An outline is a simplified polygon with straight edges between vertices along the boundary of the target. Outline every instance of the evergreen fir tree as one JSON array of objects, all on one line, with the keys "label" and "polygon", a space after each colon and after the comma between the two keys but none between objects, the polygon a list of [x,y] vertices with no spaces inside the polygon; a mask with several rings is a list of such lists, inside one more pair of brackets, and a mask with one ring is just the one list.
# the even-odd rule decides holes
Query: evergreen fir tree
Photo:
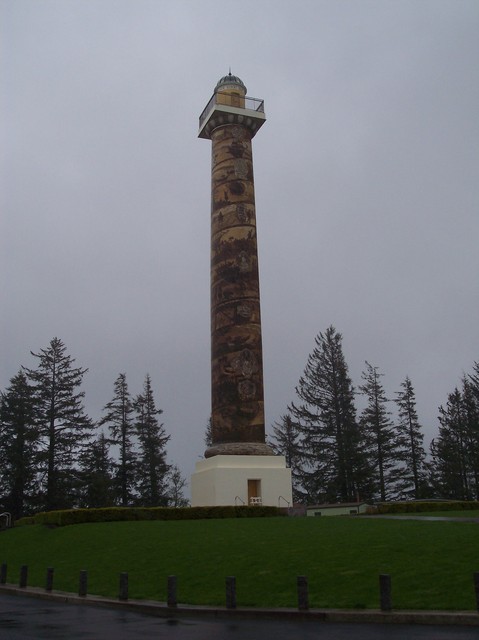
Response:
[{"label": "evergreen fir tree", "polygon": [[410,379],[407,376],[401,386],[401,391],[396,393],[397,397],[395,401],[398,407],[398,421],[396,427],[399,448],[402,465],[399,484],[399,497],[406,499],[419,499],[427,496],[428,492],[427,477],[426,454],[423,444],[424,438],[418,419],[414,389]]},{"label": "evergreen fir tree", "polygon": [[302,465],[302,446],[300,436],[300,432],[297,430],[296,425],[292,420],[290,415],[283,415],[279,422],[274,423],[273,428],[273,435],[270,441],[270,445],[276,455],[280,455],[285,456],[286,466],[291,469],[292,479],[293,501],[298,502],[303,500],[305,496],[301,489]]},{"label": "evergreen fir tree", "polygon": [[212,429],[211,416],[208,420],[205,432],[204,439],[204,443],[207,448],[211,447],[213,444],[213,436]]},{"label": "evergreen fir tree", "polygon": [[477,405],[479,406],[479,362],[475,362],[473,366],[473,373],[468,376],[468,380],[471,386],[471,392],[474,398]]},{"label": "evergreen fir tree", "polygon": [[168,506],[175,507],[184,507],[188,506],[188,501],[185,497],[183,491],[187,484],[186,480],[181,473],[180,468],[176,465],[174,465],[170,468],[168,486]]},{"label": "evergreen fir tree", "polygon": [[396,436],[387,406],[387,400],[384,389],[380,380],[381,375],[377,368],[366,362],[366,369],[362,375],[363,383],[359,388],[360,392],[367,397],[367,405],[361,414],[360,423],[362,434],[365,441],[369,459],[369,466],[374,489],[373,497],[385,501],[396,496],[397,488],[396,484],[398,476],[399,443]]},{"label": "evergreen fir tree", "polygon": [[0,511],[8,511],[15,519],[21,517],[31,512],[36,503],[37,457],[39,442],[39,436],[35,420],[35,406],[33,390],[29,385],[25,373],[21,370],[10,381],[10,385],[1,396],[0,403]]},{"label": "evergreen fir tree", "polygon": [[436,488],[440,497],[453,499],[466,500],[471,498],[469,485],[467,439],[466,419],[462,395],[457,387],[448,397],[446,405],[439,408],[439,436],[431,442],[431,450]]},{"label": "evergreen fir tree", "polygon": [[109,454],[109,445],[108,440],[102,432],[96,440],[91,443],[82,456],[81,461],[81,472],[80,476],[81,480],[80,503],[80,507],[95,508],[113,506],[115,502],[114,484],[113,479],[114,463]]},{"label": "evergreen fir tree", "polygon": [[433,478],[437,494],[441,497],[463,500],[479,499],[479,406],[476,393],[474,376],[463,379],[462,392],[457,387],[449,396],[445,407],[441,406],[439,410],[439,435],[431,444]]},{"label": "evergreen fir tree", "polygon": [[138,436],[140,452],[138,457],[137,474],[137,480],[141,503],[147,506],[166,506],[168,501],[168,478],[169,466],[166,462],[166,445],[170,438],[166,433],[163,424],[159,423],[158,416],[162,414],[162,410],[156,408],[150,376],[147,375],[144,382],[143,393],[137,396],[135,401],[136,419],[135,426]]},{"label": "evergreen fir tree", "polygon": [[478,363],[474,363],[474,373],[464,378],[463,383],[463,397],[464,407],[467,425],[468,443],[468,463],[470,470],[470,489],[475,500],[479,499],[479,367]]},{"label": "evergreen fir tree", "polygon": [[309,502],[355,501],[359,493],[363,496],[364,470],[361,454],[360,436],[356,420],[356,412],[354,404],[354,391],[342,349],[342,336],[331,325],[324,334],[320,333],[315,340],[316,347],[309,356],[304,372],[299,381],[296,391],[301,403],[293,403],[287,408],[293,427],[300,435],[302,465],[298,475],[301,481],[301,490]]},{"label": "evergreen fir tree", "polygon": [[83,448],[90,438],[92,430],[92,423],[85,412],[83,404],[84,392],[79,390],[84,376],[87,370],[73,366],[75,360],[66,353],[66,347],[60,339],[54,338],[47,349],[42,349],[38,354],[31,352],[38,361],[37,369],[24,369],[33,389],[37,425],[43,449],[39,453],[39,470],[44,473],[43,508],[49,510],[75,506],[75,493],[77,481],[78,460]]},{"label": "evergreen fir tree", "polygon": [[135,494],[136,455],[134,447],[135,432],[133,422],[133,403],[129,391],[125,373],[120,373],[114,384],[114,398],[105,405],[104,409],[106,413],[100,421],[100,426],[106,425],[110,433],[110,443],[117,446],[119,450],[119,458],[114,475],[114,484],[117,501],[122,506],[127,506],[133,502]]}]

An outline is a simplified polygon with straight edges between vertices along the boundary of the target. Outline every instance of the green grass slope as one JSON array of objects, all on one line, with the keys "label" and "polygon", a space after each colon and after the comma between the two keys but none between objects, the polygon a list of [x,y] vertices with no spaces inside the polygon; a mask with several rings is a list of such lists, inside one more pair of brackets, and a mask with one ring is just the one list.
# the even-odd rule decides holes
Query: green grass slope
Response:
[{"label": "green grass slope", "polygon": [[118,597],[119,572],[129,572],[129,597],[165,601],[167,575],[178,576],[178,600],[183,603],[225,606],[225,576],[236,575],[238,606],[296,607],[296,576],[306,575],[310,583],[310,607],[331,608],[378,608],[378,574],[392,574],[393,606],[398,609],[475,609],[472,573],[479,570],[479,526],[474,523],[341,518],[325,518],[282,518],[179,521],[90,523],[51,529],[40,525],[20,527],[0,533],[0,561],[8,564],[8,582],[17,583],[21,564],[29,566],[28,585],[44,587],[47,566],[55,569],[54,590],[77,592],[79,570],[88,570],[88,593]]}]

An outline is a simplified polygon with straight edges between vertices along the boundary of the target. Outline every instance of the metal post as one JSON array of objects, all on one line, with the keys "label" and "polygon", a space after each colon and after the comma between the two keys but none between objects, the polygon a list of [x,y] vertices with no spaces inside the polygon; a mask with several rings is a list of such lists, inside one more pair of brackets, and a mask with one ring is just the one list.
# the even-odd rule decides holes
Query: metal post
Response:
[{"label": "metal post", "polygon": [[231,609],[236,609],[236,579],[233,575],[226,578],[226,608]]},{"label": "metal post", "polygon": [[476,604],[477,609],[479,612],[479,572],[475,572],[473,575]]},{"label": "metal post", "polygon": [[122,572],[121,574],[120,572],[119,593],[119,600],[123,601],[127,601],[128,599],[128,573],[126,572]]},{"label": "metal post", "polygon": [[391,596],[392,592],[391,583],[391,576],[388,574],[380,574],[379,578],[380,590],[380,607],[381,611],[392,611],[392,600]]},{"label": "metal post", "polygon": [[46,581],[46,585],[45,589],[47,592],[51,592],[53,588],[53,581],[54,569],[52,568],[47,568]]},{"label": "metal post", "polygon": [[87,572],[86,570],[82,570],[80,571],[79,582],[79,596],[84,597],[87,595]]},{"label": "metal post", "polygon": [[28,570],[28,566],[26,565],[22,565],[20,569],[20,576],[19,587],[22,588],[26,588],[27,584]]},{"label": "metal post", "polygon": [[177,607],[177,577],[173,575],[168,576],[167,585],[167,607]]},{"label": "metal post", "polygon": [[304,611],[309,609],[308,582],[307,576],[297,576],[297,587],[298,605],[298,609]]}]

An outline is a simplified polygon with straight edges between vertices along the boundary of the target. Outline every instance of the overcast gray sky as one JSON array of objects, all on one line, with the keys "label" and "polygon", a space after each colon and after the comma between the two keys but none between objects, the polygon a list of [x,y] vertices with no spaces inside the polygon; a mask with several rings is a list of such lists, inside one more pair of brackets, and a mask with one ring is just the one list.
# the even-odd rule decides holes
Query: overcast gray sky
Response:
[{"label": "overcast gray sky", "polygon": [[169,457],[189,477],[204,449],[203,436],[210,409],[209,270],[210,142],[197,139],[198,118],[220,77],[230,70],[245,82],[250,96],[264,98],[267,122],[253,141],[262,305],[267,426],[279,418],[291,399],[317,334],[332,324],[343,334],[344,352],[356,387],[366,360],[380,368],[390,398],[408,374],[414,385],[427,441],[436,434],[438,407],[479,358],[479,2],[475,0],[61,0],[0,0],[1,58],[1,285],[0,388],[4,389],[21,365],[34,366],[30,353],[45,348],[54,336],[61,338],[78,365],[90,368],[84,382],[87,410],[95,420],[112,396],[115,377],[125,371],[132,395],[140,392],[146,372],[150,373],[166,429],[171,435]]}]

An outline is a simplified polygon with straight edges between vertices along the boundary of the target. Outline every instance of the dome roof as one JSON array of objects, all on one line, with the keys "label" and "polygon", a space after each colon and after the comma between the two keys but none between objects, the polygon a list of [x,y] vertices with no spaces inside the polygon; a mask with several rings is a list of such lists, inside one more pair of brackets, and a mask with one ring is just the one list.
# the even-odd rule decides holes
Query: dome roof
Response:
[{"label": "dome roof", "polygon": [[230,70],[229,74],[221,78],[216,85],[215,92],[220,90],[223,85],[235,84],[242,88],[246,95],[247,89],[243,82],[238,76],[232,75]]}]

